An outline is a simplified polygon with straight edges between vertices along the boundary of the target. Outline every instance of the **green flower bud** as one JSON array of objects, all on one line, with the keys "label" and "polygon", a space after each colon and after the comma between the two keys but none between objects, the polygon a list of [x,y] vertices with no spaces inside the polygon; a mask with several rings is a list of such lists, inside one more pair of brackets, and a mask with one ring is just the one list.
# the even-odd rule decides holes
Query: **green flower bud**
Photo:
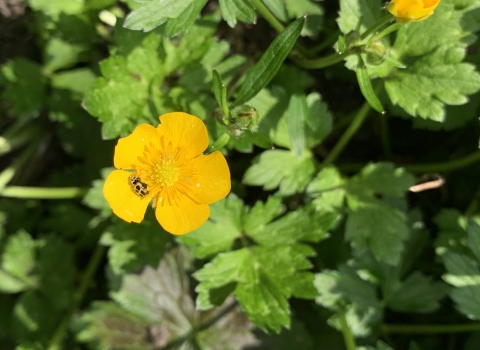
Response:
[{"label": "green flower bud", "polygon": [[249,105],[241,105],[231,110],[229,119],[227,125],[232,129],[239,129],[243,130],[247,129],[250,130],[254,129],[257,125],[259,121],[259,115],[256,109]]},{"label": "green flower bud", "polygon": [[374,66],[382,64],[385,60],[387,55],[385,46],[384,46],[382,42],[380,41],[375,40],[375,41],[370,42],[365,49],[366,55],[366,63]]}]

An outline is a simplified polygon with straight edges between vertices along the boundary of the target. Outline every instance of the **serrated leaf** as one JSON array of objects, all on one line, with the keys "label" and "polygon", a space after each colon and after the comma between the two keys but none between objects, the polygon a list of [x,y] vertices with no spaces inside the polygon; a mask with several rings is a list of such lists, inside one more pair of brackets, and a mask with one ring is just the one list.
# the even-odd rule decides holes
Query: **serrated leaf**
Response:
[{"label": "serrated leaf", "polygon": [[310,111],[307,105],[306,95],[302,94],[293,94],[290,98],[287,114],[287,123],[293,152],[294,152],[297,157],[301,156],[304,150],[306,145],[305,134],[305,129],[304,124],[306,120],[311,120]]},{"label": "serrated leaf", "polygon": [[238,20],[245,23],[255,23],[256,19],[255,10],[251,4],[246,0],[219,0],[220,9],[222,14],[223,19],[227,22],[229,26],[233,28],[236,24]]},{"label": "serrated leaf", "polygon": [[220,252],[229,250],[234,242],[242,233],[243,221],[245,209],[241,200],[231,194],[228,198],[217,202],[210,206],[211,211],[209,220],[198,229],[192,232],[187,235],[179,236],[178,240],[183,243],[194,248],[194,253],[196,257],[203,258]]},{"label": "serrated leaf", "polygon": [[355,250],[360,253],[369,247],[371,249],[377,260],[386,262],[387,264],[394,265],[398,264],[403,250],[403,242],[408,236],[408,229],[406,223],[406,218],[403,213],[383,202],[375,198],[355,197],[348,194],[347,201],[350,211],[347,220],[345,231],[345,238],[351,242]]},{"label": "serrated leaf", "polygon": [[4,247],[0,272],[0,290],[5,293],[15,293],[35,287],[38,280],[37,276],[32,275],[35,264],[36,246],[35,242],[26,231],[22,230],[9,237]]},{"label": "serrated leaf", "polygon": [[73,66],[78,62],[80,58],[80,54],[86,50],[86,47],[82,45],[74,44],[65,41],[54,37],[49,40],[44,49],[44,69],[50,73],[63,68],[69,68]]},{"label": "serrated leaf", "polygon": [[146,0],[141,3],[142,6],[130,13],[127,17],[124,24],[125,27],[132,30],[142,30],[146,32],[150,31],[164,23],[171,18],[177,18],[184,13],[187,8],[192,5],[194,0]]},{"label": "serrated leaf", "polygon": [[340,9],[339,14],[340,16],[337,20],[340,29],[342,33],[346,34],[357,29],[359,23],[361,23],[361,29],[365,30],[367,28],[373,25],[383,14],[381,10],[384,5],[383,1],[377,0],[340,0]]},{"label": "serrated leaf", "polygon": [[16,58],[1,67],[0,76],[0,83],[5,86],[1,95],[6,104],[7,108],[13,116],[28,118],[33,118],[38,116],[45,104],[46,98],[46,87],[47,81],[46,77],[42,74],[41,69],[37,64],[24,58]]},{"label": "serrated leaf", "polygon": [[364,167],[359,175],[356,175],[347,186],[353,186],[357,188],[361,188],[366,191],[370,191],[371,194],[375,194],[397,196],[401,196],[405,194],[411,186],[415,185],[415,178],[403,168],[395,168],[392,163],[382,162],[378,163],[371,163]]},{"label": "serrated leaf", "polygon": [[315,170],[315,165],[310,154],[305,152],[299,159],[295,154],[291,152],[282,150],[270,150],[262,153],[259,157],[255,158],[254,163],[245,173],[243,179],[244,183],[251,185],[263,186],[265,190],[270,190],[280,186],[279,193],[283,195],[288,195],[293,193],[302,191],[308,183]]},{"label": "serrated leaf", "polygon": [[445,104],[456,105],[465,104],[468,100],[467,96],[477,92],[480,88],[480,75],[471,64],[460,62],[464,59],[465,52],[463,48],[441,46],[429,55],[420,58],[411,66],[403,70],[397,70],[385,80],[385,88],[392,102],[399,105],[410,115],[441,122],[445,119]]},{"label": "serrated leaf", "polygon": [[474,19],[478,16],[478,10],[473,6],[461,6],[458,0],[443,0],[428,21],[415,22],[415,26],[403,26],[398,30],[395,43],[394,48],[399,57],[410,56],[420,56],[428,53],[443,45],[457,45],[464,47],[473,40],[472,33],[479,29],[479,21]]},{"label": "serrated leaf", "polygon": [[260,230],[264,228],[266,224],[267,224],[277,217],[282,212],[281,203],[281,198],[277,197],[269,197],[266,203],[259,201],[257,201],[246,216],[244,222],[243,226],[246,232],[253,232],[256,230]]},{"label": "serrated leaf", "polygon": [[149,213],[146,218],[142,223],[133,225],[118,220],[115,224],[108,228],[101,238],[101,243],[110,246],[108,253],[109,261],[111,267],[115,273],[120,274],[138,269],[146,264],[152,267],[156,267],[162,257],[170,237],[165,231],[161,229],[157,222],[153,217],[153,213]]},{"label": "serrated leaf", "polygon": [[298,18],[304,16],[306,16],[305,26],[304,27],[301,34],[304,36],[316,37],[322,29],[323,16],[322,16],[324,12],[321,6],[317,1],[307,0],[295,0],[293,1],[285,1],[287,12],[290,18]]},{"label": "serrated leaf", "polygon": [[386,301],[387,306],[391,309],[398,312],[422,313],[426,313],[434,311],[438,309],[440,305],[439,302],[445,295],[448,289],[448,288],[443,282],[435,282],[421,273],[416,271],[405,279],[394,293],[390,295]]},{"label": "serrated leaf", "polygon": [[[250,320],[266,331],[279,332],[282,326],[287,328],[290,323],[289,310],[287,298],[293,295],[301,297],[311,297],[313,293],[313,275],[303,271],[309,267],[311,263],[305,258],[314,253],[312,249],[297,243],[289,246],[277,247],[269,247],[255,246],[217,255],[213,260],[193,275],[201,282],[196,289],[199,294],[197,301],[197,308],[208,308],[212,306],[209,295],[210,291],[234,283],[236,284],[233,292],[241,306],[247,314]],[[303,282],[310,280],[310,288]],[[301,290],[296,287],[297,283],[302,286]]]},{"label": "serrated leaf", "polygon": [[475,222],[476,221],[470,220],[468,221],[467,232],[467,245],[473,253],[477,259],[479,262],[480,260],[480,225]]},{"label": "serrated leaf", "polygon": [[186,8],[177,18],[171,18],[164,24],[163,33],[166,37],[172,37],[183,34],[189,31],[190,28],[198,17],[199,17],[200,13],[208,0],[193,0],[193,3]]},{"label": "serrated leaf", "polygon": [[235,141],[237,141],[241,143],[253,144],[259,147],[266,149],[271,149],[272,147],[272,143],[269,138],[263,135],[256,132],[254,132],[250,130],[242,130],[240,135],[236,137],[235,136]]},{"label": "serrated leaf", "polygon": [[301,18],[295,21],[288,26],[277,36],[264,53],[259,60],[253,67],[249,69],[245,76],[245,80],[237,94],[234,106],[238,106],[247,102],[252,98],[267,85],[277,72],[281,65],[292,49],[303,27],[305,19]]},{"label": "serrated leaf", "polygon": [[338,170],[332,167],[328,167],[322,169],[317,175],[309,184],[306,190],[309,195],[315,199],[313,203],[318,210],[334,211],[343,207],[343,204],[345,195],[345,191],[342,187],[344,182]]},{"label": "serrated leaf", "polygon": [[250,230],[246,230],[246,233],[258,243],[267,246],[273,246],[288,245],[297,242],[317,242],[328,237],[328,232],[336,221],[337,215],[330,212],[318,212],[310,208],[303,208],[287,214],[275,221],[263,226],[252,227]]}]

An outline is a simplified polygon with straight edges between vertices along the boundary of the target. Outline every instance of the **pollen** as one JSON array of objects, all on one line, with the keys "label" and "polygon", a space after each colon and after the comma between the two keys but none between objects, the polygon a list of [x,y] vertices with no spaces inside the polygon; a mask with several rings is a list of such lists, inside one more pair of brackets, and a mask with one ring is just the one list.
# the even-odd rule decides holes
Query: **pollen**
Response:
[{"label": "pollen", "polygon": [[171,160],[161,160],[156,166],[155,172],[155,176],[158,184],[163,187],[166,186],[170,187],[174,185],[177,181],[179,177],[179,170],[177,165]]}]

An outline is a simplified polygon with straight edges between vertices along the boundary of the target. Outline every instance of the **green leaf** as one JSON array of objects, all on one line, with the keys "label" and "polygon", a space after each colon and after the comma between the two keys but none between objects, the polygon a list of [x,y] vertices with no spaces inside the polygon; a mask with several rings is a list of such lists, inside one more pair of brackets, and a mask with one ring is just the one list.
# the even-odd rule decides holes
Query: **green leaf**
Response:
[{"label": "green leaf", "polygon": [[[282,326],[287,327],[290,323],[289,310],[287,300],[292,294],[300,297],[313,296],[313,275],[301,271],[308,268],[310,264],[306,257],[314,254],[312,250],[302,245],[294,244],[290,246],[278,247],[269,247],[255,246],[248,249],[242,249],[231,252],[218,254],[213,260],[193,275],[201,282],[196,289],[199,294],[197,301],[197,307],[202,309],[211,307],[209,292],[232,283],[236,283],[234,294],[241,306],[248,316],[257,326],[266,331],[279,332]],[[304,280],[310,280],[310,289],[305,290]]]},{"label": "green leaf", "polygon": [[480,75],[471,64],[461,62],[465,55],[465,50],[461,48],[441,46],[430,54],[420,58],[411,66],[403,70],[398,70],[386,79],[385,88],[392,102],[399,105],[410,115],[441,122],[445,119],[445,104],[456,105],[461,105],[468,102],[467,95],[475,94],[480,88]]},{"label": "green leaf", "polygon": [[116,274],[120,274],[138,269],[146,264],[155,268],[162,257],[170,237],[160,226],[153,216],[153,211],[148,211],[146,218],[142,223],[133,225],[119,220],[104,233],[101,238],[101,243],[110,246],[108,253],[109,261],[111,267]]},{"label": "green leaf", "polygon": [[[346,310],[346,319],[353,333],[358,336],[365,336],[369,334],[373,326],[380,321],[382,310],[375,288],[372,284],[362,279],[350,268],[342,266],[339,271],[325,270],[321,273],[316,275],[314,284],[318,291],[319,295],[316,299],[316,303],[324,307],[333,311]],[[329,320],[332,325],[339,330],[342,328],[336,316]]]},{"label": "green leaf", "polygon": [[216,70],[212,70],[213,80],[213,92],[216,100],[222,111],[224,116],[227,117],[229,116],[229,110],[227,100],[227,93],[225,85],[222,82],[221,78],[219,74]]},{"label": "green leaf", "polygon": [[80,13],[83,9],[84,1],[80,0],[71,1],[53,0],[27,0],[27,2],[31,8],[37,11],[41,11],[55,18],[59,16],[61,13],[68,14],[76,14]]},{"label": "green leaf", "polygon": [[270,150],[262,153],[259,157],[255,158],[254,163],[245,173],[243,179],[245,184],[250,185],[263,186],[265,190],[272,190],[280,185],[279,194],[283,195],[287,195],[303,191],[310,180],[315,170],[315,165],[310,154],[306,152],[299,158],[292,152],[281,150]]},{"label": "green leaf", "polygon": [[440,282],[434,282],[429,278],[423,275],[421,272],[415,271],[403,281],[400,284],[393,294],[389,295],[386,301],[387,306],[391,309],[398,312],[413,313],[427,313],[437,310],[440,306],[439,302],[445,295],[448,289],[444,283]]},{"label": "green leaf", "polygon": [[82,45],[74,44],[65,41],[58,38],[51,38],[45,46],[44,51],[44,69],[49,73],[50,73],[63,68],[69,68],[75,65],[81,59],[80,54],[86,50],[86,47]]},{"label": "green leaf", "polygon": [[200,228],[192,232],[187,235],[179,236],[178,240],[183,243],[194,248],[194,253],[196,257],[203,258],[221,252],[229,250],[232,246],[233,242],[242,234],[243,221],[245,212],[243,202],[234,195],[230,195],[228,198],[217,202],[210,206],[211,211],[209,220],[203,224]]},{"label": "green leaf", "polygon": [[0,76],[0,85],[5,85],[1,95],[7,108],[12,115],[25,118],[33,118],[38,116],[45,104],[46,98],[46,87],[47,81],[40,68],[37,64],[24,58],[16,58],[1,67]]},{"label": "green leaf", "polygon": [[472,1],[471,6],[462,6],[459,0],[443,0],[428,21],[422,21],[417,23],[413,26],[403,26],[398,30],[395,43],[393,47],[399,58],[407,56],[419,56],[427,54],[444,45],[449,46],[465,47],[474,40],[472,33],[480,29],[480,23],[474,18],[478,18],[478,11]]},{"label": "green leaf", "polygon": [[247,102],[252,98],[267,85],[277,72],[281,65],[292,49],[302,29],[305,20],[304,18],[300,18],[286,27],[284,31],[279,34],[270,45],[259,60],[246,74],[245,79],[239,91],[238,91],[234,106],[238,106]]},{"label": "green leaf", "polygon": [[219,0],[220,9],[223,17],[230,27],[234,28],[238,20],[245,23],[255,23],[256,19],[255,10],[251,4],[246,0]]},{"label": "green leaf", "polygon": [[398,264],[403,250],[403,242],[408,236],[408,229],[406,225],[406,217],[402,212],[375,198],[358,197],[347,194],[347,201],[350,211],[347,220],[345,231],[345,238],[352,242],[352,246],[359,253],[370,247],[377,260],[386,262],[387,264],[394,265]]},{"label": "green leaf", "polygon": [[364,62],[359,53],[358,56],[358,62],[356,70],[356,74],[358,83],[361,91],[363,95],[371,107],[381,114],[385,113],[384,109],[373,88],[370,81],[370,77]]},{"label": "green leaf", "polygon": [[304,124],[306,120],[311,120],[310,111],[307,105],[306,95],[302,94],[293,94],[290,98],[289,107],[288,105],[287,123],[291,142],[293,151],[297,157],[301,156],[304,150],[306,145]]},{"label": "green leaf", "polygon": [[402,168],[394,168],[393,163],[382,162],[377,163],[371,163],[364,167],[359,175],[353,177],[347,186],[353,186],[356,188],[362,188],[363,191],[368,191],[372,194],[377,194],[395,196],[401,196],[405,194],[411,186],[415,184],[416,179]]},{"label": "green leaf", "polygon": [[323,16],[322,16],[324,12],[321,6],[317,1],[313,0],[295,0],[293,1],[285,1],[285,4],[289,18],[298,18],[304,16],[306,17],[305,25],[302,31],[301,35],[304,36],[317,37],[319,33],[322,29],[323,20]]},{"label": "green leaf", "polygon": [[258,243],[267,246],[288,245],[300,241],[317,242],[328,237],[328,230],[330,230],[337,219],[337,215],[330,212],[318,212],[310,208],[303,208],[287,214],[275,221],[264,226],[260,225],[255,227],[250,224],[246,227],[246,233]]},{"label": "green leaf", "polygon": [[194,0],[142,0],[141,4],[142,6],[130,13],[127,17],[124,24],[125,27],[132,30],[142,30],[146,32],[150,31],[164,23],[171,18],[177,18],[182,15],[187,8],[193,4]]},{"label": "green leaf", "polygon": [[328,167],[322,169],[317,175],[309,184],[306,190],[309,195],[315,198],[314,203],[315,207],[319,210],[335,211],[339,209],[343,208],[343,204],[345,195],[345,192],[342,186],[344,182],[338,170],[332,167]]},{"label": "green leaf", "polygon": [[249,233],[265,229],[265,225],[269,223],[274,219],[281,214],[282,210],[281,203],[281,198],[277,197],[269,197],[266,203],[259,201],[258,200],[255,204],[250,210],[246,216],[244,222],[244,230]]},{"label": "green leaf", "polygon": [[103,194],[103,190],[104,182],[106,178],[115,168],[105,168],[101,170],[102,180],[97,180],[93,181],[92,186],[87,193],[83,199],[83,203],[89,207],[98,210],[101,217],[105,218],[106,217],[112,216],[113,213],[110,206],[106,200]]},{"label": "green leaf", "polygon": [[361,23],[361,29],[364,31],[375,23],[383,14],[381,10],[384,3],[380,0],[340,0],[340,6],[339,17],[337,20],[339,27],[343,34],[347,34],[352,31],[357,30],[358,24]]},{"label": "green leaf", "polygon": [[151,84],[160,84],[163,79],[165,70],[159,53],[160,39],[155,34],[143,35],[142,40],[138,40],[139,35],[131,37],[119,34],[117,40],[122,40],[119,53],[126,55],[125,57],[119,56],[108,58],[100,63],[100,68],[103,76],[96,79],[92,86],[87,91],[83,104],[89,113],[103,121],[102,130],[104,138],[109,139],[127,134],[140,122],[156,120],[157,115],[154,116],[151,110],[152,104],[150,100],[153,89],[151,89]]},{"label": "green leaf", "polygon": [[163,34],[167,37],[173,37],[177,35],[183,34],[187,32],[199,16],[201,11],[205,5],[209,0],[193,0],[193,3],[186,8],[177,18],[170,18],[164,25],[163,30]]},{"label": "green leaf", "polygon": [[284,22],[288,22],[288,16],[286,10],[286,5],[284,1],[282,0],[263,0],[264,3],[276,17],[280,20]]},{"label": "green leaf", "polygon": [[249,143],[265,149],[271,149],[272,147],[272,143],[269,138],[263,135],[256,132],[254,132],[250,130],[241,130],[241,132],[239,136],[235,137],[235,140],[244,143]]},{"label": "green leaf", "polygon": [[37,276],[31,275],[35,266],[35,249],[36,245],[35,242],[27,232],[22,230],[9,237],[4,247],[0,272],[0,291],[7,293],[15,293],[35,287],[38,280]]}]

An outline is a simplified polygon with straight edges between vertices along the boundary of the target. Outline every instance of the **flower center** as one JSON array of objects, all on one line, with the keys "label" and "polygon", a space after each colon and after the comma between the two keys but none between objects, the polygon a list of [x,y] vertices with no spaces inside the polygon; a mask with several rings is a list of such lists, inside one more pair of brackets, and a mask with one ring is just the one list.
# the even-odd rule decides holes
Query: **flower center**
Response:
[{"label": "flower center", "polygon": [[173,186],[178,179],[179,175],[179,170],[176,164],[170,160],[162,160],[156,166],[154,171],[156,178],[157,182],[162,186]]}]

